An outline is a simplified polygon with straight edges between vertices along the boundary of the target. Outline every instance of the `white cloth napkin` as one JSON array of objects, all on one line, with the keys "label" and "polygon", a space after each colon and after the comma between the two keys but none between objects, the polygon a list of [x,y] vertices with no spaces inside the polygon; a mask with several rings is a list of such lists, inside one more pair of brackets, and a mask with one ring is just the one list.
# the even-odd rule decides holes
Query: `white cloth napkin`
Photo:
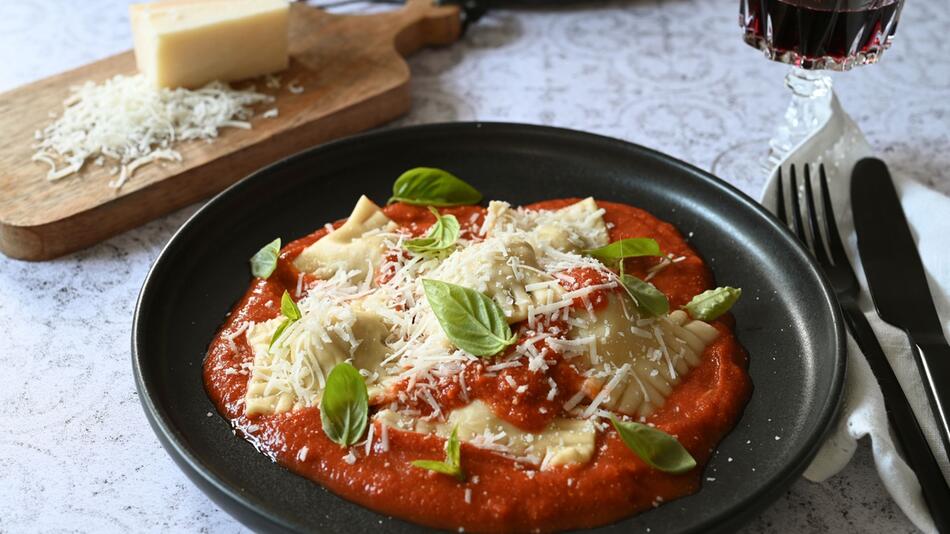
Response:
[{"label": "white cloth napkin", "polygon": [[[950,482],[950,468],[907,337],[902,331],[882,321],[875,313],[857,250],[850,200],[851,171],[857,161],[874,153],[854,122],[842,109],[837,98],[832,97],[830,117],[818,130],[789,153],[780,165],[787,171],[788,164],[795,163],[800,181],[802,176],[801,165],[808,162],[825,164],[839,230],[864,291],[860,303],[917,416],[945,477]],[[857,344],[849,334],[848,345],[848,364],[842,413],[831,434],[804,475],[809,480],[820,482],[834,475],[844,468],[853,455],[859,438],[870,436],[876,467],[884,486],[911,521],[924,532],[936,532],[915,475],[901,457],[891,436],[880,388]],[[950,245],[950,198],[897,174],[892,175],[911,229],[915,236],[945,334],[950,330]],[[776,211],[776,168],[763,190],[762,202],[769,210]]]}]

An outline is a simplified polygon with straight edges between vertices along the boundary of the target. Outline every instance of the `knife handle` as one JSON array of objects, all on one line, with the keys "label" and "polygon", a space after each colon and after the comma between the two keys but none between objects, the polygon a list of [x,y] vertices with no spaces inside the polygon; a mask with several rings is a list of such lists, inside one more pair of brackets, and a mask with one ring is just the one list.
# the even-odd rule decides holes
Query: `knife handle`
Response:
[{"label": "knife handle", "polygon": [[881,388],[887,415],[907,463],[917,476],[926,503],[938,532],[950,533],[950,488],[918,423],[916,417],[892,368],[863,312],[851,301],[841,305],[845,320],[867,361]]},{"label": "knife handle", "polygon": [[913,337],[910,337],[912,350],[926,390],[943,444],[945,450],[950,454],[950,401],[950,346],[945,341],[941,340],[935,343],[921,344],[915,343]]}]

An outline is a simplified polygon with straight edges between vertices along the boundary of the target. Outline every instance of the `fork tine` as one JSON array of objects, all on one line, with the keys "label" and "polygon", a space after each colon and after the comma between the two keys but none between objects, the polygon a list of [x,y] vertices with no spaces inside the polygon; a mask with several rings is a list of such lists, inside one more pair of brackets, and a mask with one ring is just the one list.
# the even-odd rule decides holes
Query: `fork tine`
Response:
[{"label": "fork tine", "polygon": [[[806,163],[805,168],[805,175],[804,179],[805,183],[806,205],[809,218],[813,246],[812,249],[819,263],[826,265],[832,264],[826,252],[817,216],[817,212],[814,199],[810,169],[811,165]],[[826,223],[827,221],[827,212],[826,214]]]},{"label": "fork tine", "polygon": [[798,185],[795,165],[790,165],[790,177],[791,209],[796,233],[798,238],[807,249],[809,245],[805,231],[801,214]]},{"label": "fork tine", "polygon": [[777,216],[787,227],[789,223],[786,211],[782,168],[779,166],[777,178],[778,182],[777,197]]},{"label": "fork tine", "polygon": [[835,265],[848,265],[848,259],[838,232],[836,219],[833,209],[824,165],[822,163],[819,168],[821,192],[828,236],[827,237],[829,247],[832,258]]}]

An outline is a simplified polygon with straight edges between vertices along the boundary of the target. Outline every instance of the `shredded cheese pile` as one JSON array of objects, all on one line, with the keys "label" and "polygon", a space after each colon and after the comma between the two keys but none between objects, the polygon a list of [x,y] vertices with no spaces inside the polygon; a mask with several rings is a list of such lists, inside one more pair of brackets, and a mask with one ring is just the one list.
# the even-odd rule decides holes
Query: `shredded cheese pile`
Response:
[{"label": "shredded cheese pile", "polygon": [[198,139],[210,140],[218,136],[219,129],[226,127],[250,129],[251,105],[274,101],[273,97],[250,89],[236,90],[221,82],[212,82],[198,90],[155,88],[141,75],[131,76],[118,75],[100,84],[89,82],[72,89],[72,95],[65,100],[63,114],[46,128],[35,133],[37,151],[31,159],[49,165],[48,180],[58,180],[80,171],[88,160],[104,166],[107,158],[119,166],[111,171],[119,176],[108,184],[119,189],[142,166],[157,160],[181,161],[183,155],[172,147],[179,141]]}]

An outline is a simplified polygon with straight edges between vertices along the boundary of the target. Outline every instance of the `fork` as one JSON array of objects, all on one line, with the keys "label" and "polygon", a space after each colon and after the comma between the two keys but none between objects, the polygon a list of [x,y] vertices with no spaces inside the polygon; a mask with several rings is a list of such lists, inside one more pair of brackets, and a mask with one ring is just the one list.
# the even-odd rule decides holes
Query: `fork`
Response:
[{"label": "fork", "polygon": [[837,227],[828,187],[824,164],[819,165],[819,182],[824,224],[820,224],[813,190],[810,164],[804,165],[804,211],[807,217],[807,225],[803,217],[795,164],[789,167],[791,224],[786,209],[785,189],[782,168],[778,169],[777,216],[787,227],[791,227],[799,240],[818,262],[836,294],[842,312],[849,330],[857,342],[881,388],[888,418],[910,467],[916,474],[938,532],[950,532],[950,489],[927,442],[910,405],[866,317],[858,306],[858,299],[861,289],[854,271],[845,252]]}]

